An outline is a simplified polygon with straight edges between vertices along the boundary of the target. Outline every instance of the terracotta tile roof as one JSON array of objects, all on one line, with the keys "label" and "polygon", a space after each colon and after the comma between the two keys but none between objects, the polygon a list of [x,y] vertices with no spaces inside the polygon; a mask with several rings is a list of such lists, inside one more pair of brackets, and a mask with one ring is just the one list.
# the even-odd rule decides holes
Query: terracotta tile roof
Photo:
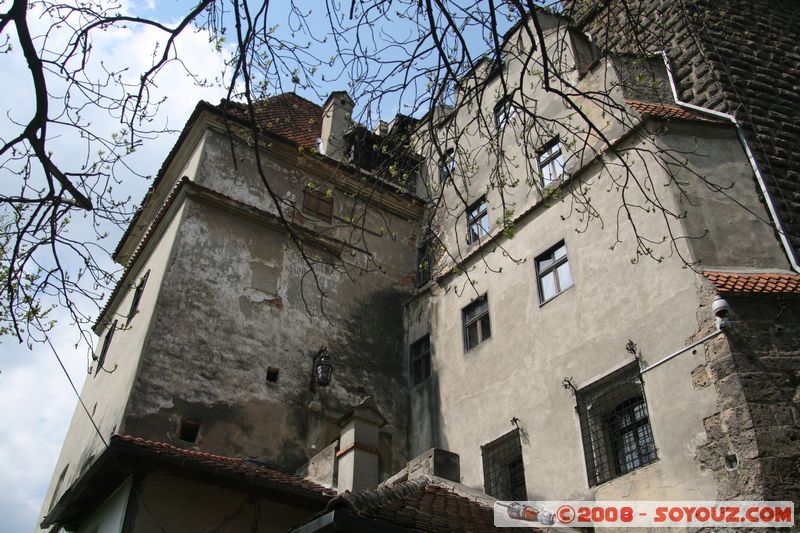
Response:
[{"label": "terracotta tile roof", "polygon": [[743,293],[765,293],[800,294],[800,275],[771,273],[748,273],[704,272],[704,276],[714,284],[720,292]]},{"label": "terracotta tile roof", "polygon": [[657,102],[646,102],[638,100],[626,99],[625,101],[627,105],[641,114],[664,119],[672,119],[674,118],[688,120],[704,120],[706,118],[680,107],[673,105],[665,104]]},{"label": "terracotta tile roof", "polygon": [[336,491],[300,477],[271,468],[249,462],[244,459],[213,454],[194,450],[179,448],[169,444],[121,434],[114,434],[111,438],[111,444],[118,443],[126,443],[134,446],[147,453],[167,458],[173,458],[226,470],[231,473],[266,480],[289,488],[300,489],[326,496],[334,496]]},{"label": "terracotta tile roof", "polygon": [[382,520],[398,527],[431,532],[460,532],[467,531],[476,533],[495,531],[541,531],[531,528],[496,528],[493,523],[493,509],[484,503],[456,493],[452,487],[438,484],[429,478],[421,478],[389,486],[353,493],[348,491],[341,494],[328,503],[326,512],[338,509],[343,509],[371,519]]},{"label": "terracotta tile roof", "polygon": [[[317,139],[321,137],[322,107],[299,96],[294,93],[284,93],[272,97],[266,100],[254,103],[254,111],[257,123],[266,130],[283,137],[301,146],[309,148],[317,148]],[[238,118],[248,120],[247,108],[245,104],[223,100],[218,107],[223,110]]]}]

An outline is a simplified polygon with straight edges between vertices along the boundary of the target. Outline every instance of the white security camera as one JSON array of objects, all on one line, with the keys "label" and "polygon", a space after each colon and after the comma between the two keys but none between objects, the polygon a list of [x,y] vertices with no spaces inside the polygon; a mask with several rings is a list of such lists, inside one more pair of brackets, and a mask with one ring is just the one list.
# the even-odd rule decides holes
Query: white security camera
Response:
[{"label": "white security camera", "polygon": [[730,313],[730,307],[727,301],[723,299],[720,295],[716,295],[712,305],[712,310],[716,318],[715,320],[718,330],[727,329],[730,325],[730,321],[729,317]]},{"label": "white security camera", "polygon": [[727,301],[723,299],[720,295],[716,295],[714,300],[712,304],[712,310],[715,316],[715,317],[724,319],[729,317],[730,313],[730,306]]}]

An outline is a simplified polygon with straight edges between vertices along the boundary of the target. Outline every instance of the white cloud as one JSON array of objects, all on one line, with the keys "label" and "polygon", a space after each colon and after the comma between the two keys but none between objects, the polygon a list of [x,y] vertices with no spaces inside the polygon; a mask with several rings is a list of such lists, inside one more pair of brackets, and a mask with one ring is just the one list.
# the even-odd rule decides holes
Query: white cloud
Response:
[{"label": "white cloud", "polygon": [[[36,345],[31,351],[10,337],[0,340],[0,484],[0,533],[32,530],[76,404],[76,397],[48,346]],[[93,43],[94,58],[110,65],[130,64],[130,75],[136,79],[152,58],[148,52],[156,40],[164,41],[164,36],[152,28],[134,30],[129,28],[97,33]],[[179,64],[173,62],[159,74],[156,97],[168,96],[158,115],[170,128],[181,129],[197,101],[203,99],[215,102],[225,94],[220,88],[210,89],[196,86]],[[223,61],[212,49],[205,34],[190,32],[179,37],[177,45],[182,62],[200,77],[212,80],[222,72]],[[2,111],[13,110],[18,119],[29,109],[32,96],[26,67],[20,60],[6,55],[0,63],[0,68],[11,74],[4,85]],[[59,316],[60,322],[52,337],[56,348],[80,390],[86,374],[86,352],[84,348],[75,349],[75,331],[65,316]],[[172,135],[149,141],[129,160],[140,173],[154,175],[178,136]],[[92,128],[109,133],[120,129],[119,123],[101,112],[91,112]],[[51,144],[52,150],[67,160],[82,155],[74,152],[74,138],[56,138]],[[125,178],[123,190],[138,202],[151,183],[137,178]],[[105,247],[113,247],[121,232],[118,228]],[[10,125],[0,123],[0,135],[6,137]],[[47,21],[34,20],[40,32]],[[94,238],[87,231],[86,238]]]}]

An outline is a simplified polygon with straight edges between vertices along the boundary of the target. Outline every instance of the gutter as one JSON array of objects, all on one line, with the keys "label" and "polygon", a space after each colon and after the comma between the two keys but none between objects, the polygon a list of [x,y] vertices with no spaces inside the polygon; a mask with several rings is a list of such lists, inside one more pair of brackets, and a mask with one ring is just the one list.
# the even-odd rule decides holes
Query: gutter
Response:
[{"label": "gutter", "polygon": [[764,179],[744,134],[743,129],[737,119],[732,115],[679,100],[677,85],[669,59],[666,52],[662,50],[662,54],[674,100],[679,105],[689,109],[719,117],[732,123],[735,127],[740,141],[747,156],[768,209],[770,216],[779,235],[783,247],[793,271],[800,273],[800,266],[797,255],[788,239],[786,232],[779,217],[773,200],[768,190]]}]

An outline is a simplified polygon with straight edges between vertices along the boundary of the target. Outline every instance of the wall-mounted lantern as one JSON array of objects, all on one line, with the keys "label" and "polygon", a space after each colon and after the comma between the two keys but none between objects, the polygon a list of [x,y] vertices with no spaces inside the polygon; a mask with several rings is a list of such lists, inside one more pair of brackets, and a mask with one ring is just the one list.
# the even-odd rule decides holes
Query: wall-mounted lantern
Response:
[{"label": "wall-mounted lantern", "polygon": [[316,390],[316,386],[322,387],[327,386],[330,382],[333,367],[330,361],[326,345],[320,348],[320,349],[314,357],[312,364],[312,371],[310,383],[310,389],[312,392]]}]

